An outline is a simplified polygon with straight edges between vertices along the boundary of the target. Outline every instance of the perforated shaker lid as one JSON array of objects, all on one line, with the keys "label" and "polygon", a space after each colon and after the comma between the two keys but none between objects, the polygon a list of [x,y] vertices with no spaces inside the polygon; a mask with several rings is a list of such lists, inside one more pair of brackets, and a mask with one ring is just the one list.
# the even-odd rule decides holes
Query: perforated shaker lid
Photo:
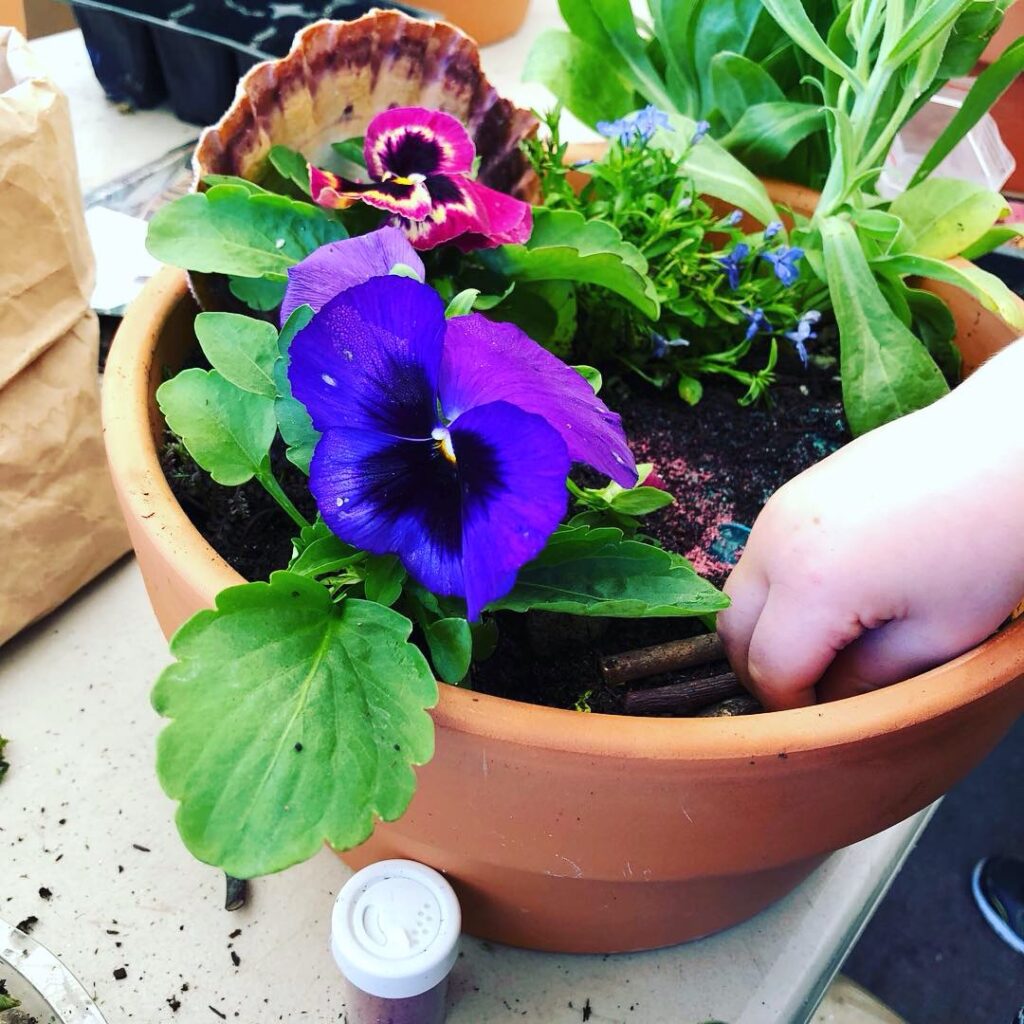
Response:
[{"label": "perforated shaker lid", "polygon": [[378,862],[358,871],[343,887],[337,898],[332,917],[331,949],[339,968],[353,985],[374,996],[393,999],[410,998],[431,990],[449,974],[457,958],[461,921],[460,903],[448,882],[435,870],[416,862],[395,859]]}]

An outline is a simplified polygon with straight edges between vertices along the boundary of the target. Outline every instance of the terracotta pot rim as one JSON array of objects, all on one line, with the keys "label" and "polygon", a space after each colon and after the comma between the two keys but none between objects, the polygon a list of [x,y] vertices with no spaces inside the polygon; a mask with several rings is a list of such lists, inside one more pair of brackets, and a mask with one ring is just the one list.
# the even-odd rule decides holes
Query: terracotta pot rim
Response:
[{"label": "terracotta pot rim", "polygon": [[[844,746],[950,714],[962,705],[981,700],[1024,673],[1024,617],[956,659],[890,687],[830,704],[756,716],[721,719],[651,719],[554,709],[478,693],[442,683],[434,717],[438,726],[530,747],[641,760],[679,759],[723,760]],[[103,417],[108,455],[124,485],[124,500],[170,564],[178,564],[197,591],[212,597],[223,588],[245,582],[200,535],[178,503],[160,468],[155,442],[148,428],[150,420],[149,370],[158,333],[174,308],[189,296],[184,272],[167,267],[152,279],[127,313],[106,367],[103,400]]]}]

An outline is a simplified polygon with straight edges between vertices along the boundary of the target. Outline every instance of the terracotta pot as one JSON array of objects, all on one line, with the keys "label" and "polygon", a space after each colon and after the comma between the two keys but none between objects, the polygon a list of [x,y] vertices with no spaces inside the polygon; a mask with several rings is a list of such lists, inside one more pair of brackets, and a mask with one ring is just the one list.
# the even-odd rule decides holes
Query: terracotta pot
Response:
[{"label": "terracotta pot", "polygon": [[492,44],[512,35],[523,25],[530,0],[504,0],[500,3],[488,0],[434,0],[428,7],[439,12],[445,19],[461,28],[481,46]]},{"label": "terracotta pot", "polygon": [[[1024,620],[1018,621],[959,659],[892,687],[837,703],[762,716],[724,719],[640,719],[556,710],[504,700],[445,685],[433,714],[437,728],[437,756],[419,772],[419,790],[402,820],[378,828],[372,840],[344,856],[355,867],[386,857],[413,857],[446,872],[460,892],[470,933],[515,945],[562,951],[618,951],[651,948],[701,936],[745,919],[788,892],[829,853],[904,819],[934,800],[980,761],[1024,708]],[[167,269],[151,282],[125,318],[106,368],[104,416],[112,472],[153,607],[168,636],[192,613],[212,605],[217,591],[242,581],[193,528],[162,476],[156,453],[162,426],[152,397],[166,367],[176,367],[193,343],[192,318],[196,311],[181,273]],[[968,369],[1013,339],[1015,332],[956,289],[939,289],[953,309]],[[806,195],[773,185],[774,198],[799,209]]]}]

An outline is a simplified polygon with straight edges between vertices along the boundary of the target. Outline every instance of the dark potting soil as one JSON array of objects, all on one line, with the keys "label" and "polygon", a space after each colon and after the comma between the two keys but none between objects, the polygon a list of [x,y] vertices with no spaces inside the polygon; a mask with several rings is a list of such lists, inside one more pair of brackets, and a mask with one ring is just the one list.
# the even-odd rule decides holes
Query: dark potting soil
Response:
[{"label": "dark potting soil", "polygon": [[[643,531],[668,548],[686,555],[702,575],[721,586],[740,554],[750,526],[771,494],[785,482],[848,441],[838,380],[829,372],[812,366],[808,371],[780,374],[767,402],[741,408],[736,387],[715,381],[705,382],[704,398],[694,407],[626,381],[610,381],[601,397],[621,413],[637,462],[651,462],[676,504],[644,518]],[[606,686],[597,665],[602,656],[705,632],[699,620],[594,620],[542,613],[500,613],[500,643],[493,657],[473,667],[468,682],[477,691],[543,705],[621,713],[624,688]],[[262,579],[287,564],[296,527],[256,482],[232,489],[215,484],[193,462],[178,441],[169,437],[161,459],[171,488],[196,527],[232,566],[248,579]],[[303,476],[275,448],[271,459],[281,484],[303,513],[311,518],[316,513]],[[645,681],[646,686],[723,673],[727,668],[721,663]]]}]

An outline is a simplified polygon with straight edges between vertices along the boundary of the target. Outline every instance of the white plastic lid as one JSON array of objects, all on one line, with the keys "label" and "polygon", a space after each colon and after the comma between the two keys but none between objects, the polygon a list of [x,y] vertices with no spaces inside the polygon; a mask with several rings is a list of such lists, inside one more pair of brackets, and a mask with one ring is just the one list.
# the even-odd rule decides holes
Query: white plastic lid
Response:
[{"label": "white plastic lid", "polygon": [[436,870],[412,861],[396,859],[375,863],[354,874],[340,891],[333,910],[331,948],[340,970],[355,987],[380,998],[398,999],[417,996],[432,989],[449,974],[457,958],[462,915],[456,895],[447,881]]}]

